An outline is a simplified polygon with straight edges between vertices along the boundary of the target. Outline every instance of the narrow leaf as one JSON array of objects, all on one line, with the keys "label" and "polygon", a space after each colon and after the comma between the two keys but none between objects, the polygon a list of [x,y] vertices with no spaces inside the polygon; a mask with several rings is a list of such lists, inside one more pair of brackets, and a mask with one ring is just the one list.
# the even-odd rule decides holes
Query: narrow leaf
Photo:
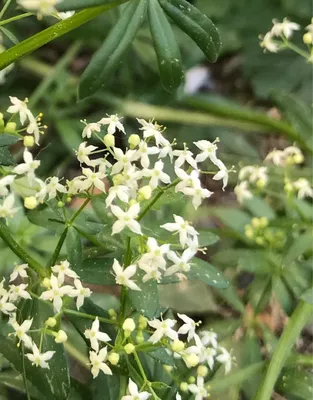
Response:
[{"label": "narrow leaf", "polygon": [[85,8],[98,6],[107,5],[117,5],[125,2],[129,0],[67,0],[57,5],[58,12],[59,11],[68,11],[85,9]]},{"label": "narrow leaf", "polygon": [[223,275],[217,268],[203,260],[195,257],[194,262],[189,272],[185,273],[188,278],[192,280],[198,279],[211,286],[222,289],[228,287],[229,283],[223,276]]}]

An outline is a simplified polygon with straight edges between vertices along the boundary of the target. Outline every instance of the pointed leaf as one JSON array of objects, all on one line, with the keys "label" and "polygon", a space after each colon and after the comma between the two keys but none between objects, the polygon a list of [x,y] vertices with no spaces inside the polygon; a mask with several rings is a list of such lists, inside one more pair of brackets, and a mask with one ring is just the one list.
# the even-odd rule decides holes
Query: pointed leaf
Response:
[{"label": "pointed leaf", "polygon": [[58,12],[59,11],[68,11],[86,9],[84,8],[100,6],[108,4],[112,4],[117,5],[125,2],[129,0],[67,0],[57,5]]},{"label": "pointed leaf", "polygon": [[192,280],[198,279],[211,286],[222,289],[228,287],[229,283],[223,276],[223,274],[215,267],[207,262],[203,260],[198,258],[193,259],[194,264],[191,268],[190,271],[185,273],[188,278]]}]

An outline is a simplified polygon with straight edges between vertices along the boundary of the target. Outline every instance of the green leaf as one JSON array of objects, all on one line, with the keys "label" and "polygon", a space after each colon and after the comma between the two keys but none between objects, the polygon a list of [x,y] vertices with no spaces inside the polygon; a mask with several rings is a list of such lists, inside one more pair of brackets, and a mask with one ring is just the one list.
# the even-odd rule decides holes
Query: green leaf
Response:
[{"label": "green leaf", "polygon": [[250,224],[251,220],[250,216],[245,212],[240,210],[227,208],[225,207],[218,207],[213,210],[214,214],[218,216],[224,224],[233,230],[233,231],[241,236],[245,235],[244,234],[245,229],[245,225]]},{"label": "green leaf", "polygon": [[13,33],[9,30],[5,28],[0,26],[0,32],[1,30],[3,34],[7,36],[10,41],[15,44],[18,44],[19,42],[19,41]]},{"label": "green leaf", "polygon": [[300,297],[300,298],[306,302],[312,304],[313,306],[313,287],[311,287],[305,291]]},{"label": "green leaf", "polygon": [[298,199],[294,199],[293,202],[294,205],[301,217],[302,218],[307,221],[312,221],[313,219],[313,208],[311,204],[304,200]]},{"label": "green leaf", "polygon": [[244,201],[244,204],[246,207],[254,216],[259,217],[265,217],[269,219],[270,220],[275,218],[276,217],[275,213],[271,207],[266,203],[266,201],[258,197],[253,196],[255,197],[252,198]]},{"label": "green leaf", "polygon": [[30,222],[36,225],[62,233],[64,230],[65,223],[61,214],[56,212],[48,207],[42,209],[38,208],[27,213],[27,217]]},{"label": "green leaf", "polygon": [[67,0],[57,5],[58,12],[59,11],[68,11],[85,9],[85,8],[112,4],[117,5],[125,2],[129,0]]},{"label": "green leaf", "polygon": [[287,266],[292,262],[305,253],[310,250],[312,250],[313,239],[313,235],[312,232],[306,232],[295,239],[291,246],[287,252],[284,262]]},{"label": "green leaf", "polygon": [[147,354],[153,358],[159,361],[163,364],[169,365],[171,366],[175,366],[174,360],[172,356],[163,348],[161,348],[156,350],[148,352]]},{"label": "green leaf", "polygon": [[221,43],[219,34],[215,26],[212,21],[195,7],[185,0],[160,0],[160,4],[168,15],[199,47],[203,52],[210,62],[216,62],[221,46]]},{"label": "green leaf", "polygon": [[77,120],[65,119],[59,119],[55,121],[55,126],[58,133],[61,139],[61,140],[71,153],[78,148],[81,143],[81,129],[82,125]]},{"label": "green leaf", "polygon": [[209,231],[202,230],[198,230],[199,234],[199,247],[202,247],[214,245],[215,243],[219,241],[219,236]]},{"label": "green leaf", "polygon": [[81,99],[88,97],[104,86],[116,69],[119,64],[121,59],[130,46],[145,17],[147,6],[146,0],[132,0],[124,9],[121,16],[111,31],[103,44],[93,57],[90,63],[83,74],[80,82],[78,95],[80,100]]},{"label": "green leaf", "polygon": [[190,271],[185,273],[185,274],[189,279],[194,280],[198,279],[211,286],[222,289],[229,287],[229,282],[224,278],[222,273],[215,267],[205,261],[198,258],[194,258],[194,264],[191,268]]},{"label": "green leaf", "polygon": [[242,313],[245,311],[245,307],[238,294],[234,286],[233,285],[229,285],[229,287],[225,289],[216,289],[219,296],[220,296],[225,300],[226,300],[229,305],[234,309],[239,312]]},{"label": "green leaf", "polygon": [[116,375],[109,376],[102,373],[95,379],[93,381],[90,387],[92,394],[92,400],[117,400],[120,398],[119,393],[119,377]]},{"label": "green leaf", "polygon": [[82,261],[83,258],[82,253],[82,246],[81,239],[79,234],[74,227],[70,227],[68,230],[67,235],[65,241],[67,252],[67,258],[70,263],[73,270],[77,270],[80,268]]},{"label": "green leaf", "polygon": [[2,134],[0,134],[0,147],[7,146],[17,143],[20,139],[18,136],[8,134],[4,133]]},{"label": "green leaf", "polygon": [[0,147],[0,165],[6,166],[10,166],[15,164],[15,161],[10,152],[8,147],[4,146],[2,147]]},{"label": "green leaf", "polygon": [[112,275],[112,270],[113,258],[108,255],[108,257],[89,259],[85,259],[81,262],[80,266],[73,265],[72,267],[74,271],[78,274],[83,282],[91,284],[108,285],[115,285],[115,279],[113,273]]},{"label": "green leaf", "polygon": [[280,393],[284,394],[286,398],[291,398],[293,395],[296,399],[307,400],[312,398],[312,382],[313,376],[310,372],[303,370],[298,370],[294,368],[294,369],[283,370],[280,378],[277,383],[277,389]]},{"label": "green leaf", "polygon": [[[243,367],[247,367],[253,364],[260,363],[262,360],[262,355],[259,342],[253,330],[249,331],[247,336],[243,347],[242,364]],[[246,381],[242,388],[247,398],[253,399],[257,389],[260,382],[261,377],[259,374]]]},{"label": "green leaf", "polygon": [[172,92],[180,86],[184,76],[184,72],[179,48],[172,29],[165,14],[158,1],[159,0],[150,0],[148,10],[150,28],[153,40],[154,49],[155,49],[157,57],[160,75],[163,87],[169,92]]}]

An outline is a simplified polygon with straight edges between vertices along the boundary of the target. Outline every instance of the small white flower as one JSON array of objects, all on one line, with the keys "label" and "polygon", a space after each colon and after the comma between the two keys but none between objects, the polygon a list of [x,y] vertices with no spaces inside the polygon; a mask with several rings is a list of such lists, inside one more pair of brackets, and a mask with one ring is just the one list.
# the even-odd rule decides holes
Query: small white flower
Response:
[{"label": "small white flower", "polygon": [[74,282],[75,289],[73,289],[69,295],[71,296],[69,297],[77,297],[76,302],[76,306],[79,311],[80,307],[83,305],[85,297],[90,297],[92,293],[90,289],[88,288],[83,287],[81,282],[79,279],[75,279]]},{"label": "small white flower", "polygon": [[44,201],[47,195],[47,187],[46,183],[41,180],[42,179],[36,178],[35,177],[35,182],[39,184],[39,187],[36,188],[37,192],[35,196],[38,202],[42,204]]},{"label": "small white flower", "polygon": [[9,321],[10,324],[13,328],[15,332],[14,331],[14,336],[18,338],[20,343],[22,341],[27,348],[32,348],[32,344],[33,344],[31,337],[27,335],[27,333],[32,325],[33,319],[28,320],[24,320],[22,324],[18,324],[15,318],[14,318]]},{"label": "small white flower", "polygon": [[209,198],[213,193],[206,189],[202,188],[200,184],[198,186],[194,187],[186,187],[180,191],[186,195],[187,196],[191,196],[192,198],[192,203],[195,209],[197,209],[205,198]]},{"label": "small white flower", "polygon": [[202,162],[206,160],[208,157],[215,165],[217,161],[216,152],[218,148],[216,144],[219,140],[220,139],[217,139],[213,142],[212,142],[205,140],[200,140],[193,143],[202,151],[196,157],[196,162]]},{"label": "small white flower", "polygon": [[28,284],[21,284],[17,286],[12,284],[13,285],[10,285],[9,295],[10,301],[15,302],[18,298],[31,299],[31,297],[29,293],[25,290],[28,286]]},{"label": "small white flower", "polygon": [[54,307],[57,312],[61,312],[60,311],[62,307],[62,297],[66,295],[69,295],[72,291],[73,287],[69,285],[61,286],[56,276],[52,275],[51,274],[50,281],[50,285],[51,289],[45,291],[40,295],[40,299],[52,301]]},{"label": "small white flower", "polygon": [[269,160],[273,162],[276,165],[284,165],[285,163],[285,155],[284,151],[275,149],[269,153],[268,154],[265,159],[265,160]]},{"label": "small white flower", "polygon": [[158,147],[154,146],[148,146],[147,142],[143,141],[141,141],[134,155],[134,160],[140,160],[140,162],[143,168],[148,168],[150,164],[150,162],[149,155],[158,154],[160,151]]},{"label": "small white flower", "polygon": [[35,171],[40,165],[40,161],[38,160],[34,160],[32,154],[25,148],[23,156],[24,162],[16,166],[13,170],[13,172],[19,174],[19,175],[23,174],[27,174],[28,180],[30,182],[32,182],[35,178]]},{"label": "small white flower", "polygon": [[211,331],[200,331],[201,341],[204,346],[208,346],[210,345],[214,348],[216,349],[218,346],[217,338],[217,334],[215,332]]},{"label": "small white flower", "polygon": [[20,208],[14,207],[15,198],[13,193],[11,193],[5,198],[4,199],[2,205],[0,205],[0,218],[11,218],[16,214],[19,209]]},{"label": "small white flower", "polygon": [[175,172],[178,177],[181,181],[175,187],[175,192],[180,192],[186,187],[197,187],[202,184],[201,183],[199,179],[199,172],[198,170],[194,170],[189,174],[185,171],[184,170],[179,168],[175,168]]},{"label": "small white flower", "polygon": [[77,274],[70,268],[70,263],[66,260],[62,261],[58,264],[54,265],[51,269],[53,272],[53,273],[57,275],[58,280],[59,284],[63,284],[66,275],[67,276],[75,279],[79,278]]},{"label": "small white flower", "polygon": [[200,352],[199,354],[200,356],[200,362],[202,363],[206,362],[211,370],[213,370],[215,361],[215,357],[217,353],[216,349],[215,349],[211,347],[206,347],[208,348],[203,347]]},{"label": "small white flower", "polygon": [[56,15],[59,19],[63,20],[67,19],[71,17],[75,14],[75,11],[68,11],[66,12],[57,12]]},{"label": "small white flower", "polygon": [[223,182],[222,190],[224,191],[224,190],[228,183],[228,171],[226,167],[222,161],[218,160],[215,165],[217,165],[219,168],[219,172],[217,173],[213,176],[213,180],[222,180]]},{"label": "small white flower", "polygon": [[96,351],[97,354],[99,351],[99,341],[103,342],[107,342],[111,341],[111,339],[106,333],[102,332],[99,331],[100,324],[99,321],[98,317],[93,321],[91,329],[89,329],[85,330],[84,335],[86,338],[90,340],[91,348]]},{"label": "small white flower", "polygon": [[113,175],[118,173],[122,171],[122,170],[126,170],[131,167],[131,164],[134,160],[135,155],[136,151],[134,150],[128,150],[124,153],[121,149],[114,147],[113,150],[114,154],[114,158],[118,161],[113,165],[112,169],[112,173]]},{"label": "small white flower", "polygon": [[26,270],[28,268],[28,264],[18,264],[20,265],[15,265],[14,269],[10,276],[10,282],[14,281],[19,275],[22,278],[28,278],[28,276]]},{"label": "small white flower", "polygon": [[86,165],[93,166],[94,164],[94,162],[93,161],[89,159],[89,157],[98,147],[91,145],[87,146],[87,142],[82,142],[79,146],[78,150],[76,151],[76,155],[79,162],[81,163],[85,163]]},{"label": "small white flower", "polygon": [[140,206],[139,203],[134,203],[136,204],[131,205],[127,211],[123,211],[119,206],[111,205],[111,212],[119,219],[112,225],[112,235],[116,234],[122,231],[126,226],[133,232],[141,235],[142,234],[140,225],[138,221],[136,221],[140,210]]},{"label": "small white flower", "polygon": [[0,299],[0,312],[4,313],[5,314],[9,314],[13,312],[16,308],[16,306],[10,302],[9,295],[8,293],[3,295],[2,296]]},{"label": "small white flower", "polygon": [[161,225],[161,227],[171,232],[175,232],[180,234],[179,235],[180,244],[184,247],[188,244],[189,238],[192,239],[193,237],[198,235],[198,232],[191,226],[189,222],[184,220],[181,216],[175,215],[174,216],[175,223],[167,223],[163,225]]},{"label": "small white flower", "polygon": [[158,185],[160,181],[166,184],[170,184],[170,179],[169,175],[163,172],[164,164],[161,160],[160,160],[155,163],[154,168],[150,170],[146,168],[143,172],[143,176],[150,177],[149,186],[153,189],[157,188]]},{"label": "small white flower", "polygon": [[293,187],[298,191],[297,197],[300,199],[302,199],[306,197],[312,197],[313,199],[313,188],[312,188],[310,183],[307,179],[303,178],[301,178],[296,181],[292,183]]},{"label": "small white flower", "polygon": [[15,175],[7,175],[0,179],[0,196],[7,196],[9,192],[9,191],[7,188],[7,186],[11,185],[13,182],[15,178]]},{"label": "small white flower", "polygon": [[116,185],[118,186],[114,186],[110,187],[107,198],[106,199],[106,205],[107,207],[111,206],[112,202],[116,199],[116,197],[120,200],[126,203],[128,203],[129,199],[129,189],[127,186],[121,185]]},{"label": "small white flower", "polygon": [[149,266],[152,268],[161,269],[165,270],[166,268],[166,261],[164,256],[168,253],[169,249],[169,244],[164,244],[160,246],[158,244],[156,240],[156,239],[149,237],[147,241],[147,244],[148,252],[142,255],[142,256],[138,262],[139,267],[144,270],[144,266]]},{"label": "small white flower", "polygon": [[57,193],[58,192],[62,193],[66,193],[66,189],[65,186],[60,183],[58,177],[54,176],[55,177],[49,177],[47,180],[45,190],[46,192],[49,196],[49,200],[50,200],[56,197]]},{"label": "small white flower", "polygon": [[262,47],[270,52],[274,53],[278,52],[279,48],[280,48],[278,43],[273,40],[273,37],[271,32],[267,32],[263,38],[263,39],[260,44],[261,48]]},{"label": "small white flower", "polygon": [[250,183],[255,183],[260,180],[264,181],[265,183],[268,181],[267,168],[268,167],[250,166],[244,166],[240,171],[238,176],[239,180],[243,180],[247,179]]},{"label": "small white flower", "polygon": [[101,130],[101,125],[98,123],[85,123],[87,122],[82,120],[81,123],[82,121],[85,125],[84,130],[83,128],[82,136],[83,138],[87,137],[88,139],[91,138],[93,132],[100,132]]},{"label": "small white flower", "polygon": [[28,125],[26,130],[28,134],[34,135],[35,142],[38,146],[39,145],[40,133],[44,133],[40,131],[40,124],[38,120],[29,112],[28,119],[29,117],[29,125]]},{"label": "small white flower", "polygon": [[184,150],[175,150],[173,151],[173,155],[178,158],[175,161],[175,167],[179,168],[186,162],[190,165],[195,169],[197,169],[197,164],[194,158],[193,159],[193,154],[190,150],[189,152],[187,145],[186,147],[186,143],[184,143]]},{"label": "small white flower", "polygon": [[157,123],[153,123],[153,121],[148,122],[143,119],[138,119],[137,117],[137,121],[143,126],[139,129],[143,131],[143,134],[144,138],[154,137],[156,145],[159,146],[165,144],[166,146],[166,141],[167,141],[162,134],[163,129],[162,126],[158,125]]},{"label": "small white flower", "polygon": [[162,321],[155,319],[151,321],[148,321],[148,323],[152,328],[156,329],[152,336],[147,340],[151,342],[154,344],[160,341],[164,336],[167,337],[172,340],[178,340],[178,333],[172,329],[173,327],[176,323],[176,321],[171,319],[161,320]]},{"label": "small white flower", "polygon": [[104,374],[108,375],[112,375],[112,371],[111,370],[105,362],[107,359],[107,347],[105,347],[100,350],[98,354],[96,352],[92,351],[89,352],[89,357],[92,368],[91,367],[91,372],[93,376],[93,378],[96,378],[101,370]]},{"label": "small white flower", "polygon": [[204,385],[204,378],[200,376],[198,376],[197,379],[197,384],[192,384],[188,385],[188,389],[191,393],[195,395],[195,400],[203,400],[207,398],[208,397],[208,393]]},{"label": "small white flower", "polygon": [[245,199],[251,199],[253,196],[252,192],[249,190],[247,181],[243,181],[237,185],[234,189],[237,199],[239,203],[243,203]]},{"label": "small white flower", "polygon": [[30,112],[27,106],[28,99],[27,98],[23,101],[20,100],[16,97],[9,96],[10,100],[12,104],[7,110],[8,113],[14,114],[18,113],[19,115],[21,124],[24,125],[24,124],[29,117]]},{"label": "small white flower", "polygon": [[145,274],[142,279],[143,282],[146,282],[152,279],[158,282],[160,282],[162,277],[162,275],[157,266],[143,263],[140,263],[140,269],[144,271],[145,273]]},{"label": "small white flower", "polygon": [[83,184],[84,190],[88,189],[92,186],[96,187],[98,189],[102,192],[105,192],[105,186],[103,180],[104,179],[106,175],[103,173],[99,172],[95,172],[88,168],[83,168],[82,171],[86,178],[82,183]]},{"label": "small white flower", "polygon": [[218,348],[218,349],[221,353],[216,357],[216,361],[217,361],[222,364],[224,364],[226,374],[230,372],[232,365],[232,359],[231,355],[225,348],[221,347]]},{"label": "small white flower", "polygon": [[42,16],[46,16],[51,15],[57,12],[55,7],[58,3],[62,1],[63,0],[17,0],[18,4],[22,6],[24,8],[31,11],[37,11],[38,20],[42,18]]},{"label": "small white flower", "polygon": [[284,18],[282,23],[276,20],[273,20],[273,24],[274,24],[271,30],[271,34],[274,36],[279,36],[284,35],[287,39],[291,37],[294,31],[296,31],[300,29],[300,25],[296,23],[290,21],[286,18]]},{"label": "small white flower", "polygon": [[116,259],[114,259],[114,262],[112,268],[114,272],[115,278],[116,283],[120,285],[125,286],[132,290],[139,291],[141,290],[136,283],[132,280],[130,278],[135,275],[136,271],[136,266],[134,265],[130,265],[124,269],[122,267]]},{"label": "small white flower", "polygon": [[179,334],[188,334],[187,339],[188,343],[189,342],[196,336],[198,336],[195,331],[199,324],[199,322],[197,323],[192,319],[186,315],[185,314],[181,314],[177,313],[178,317],[185,323],[179,328],[178,333]]},{"label": "small white flower", "polygon": [[46,368],[44,369],[49,369],[49,364],[46,362],[48,361],[52,358],[55,352],[56,351],[48,351],[44,353],[40,353],[39,349],[35,343],[33,343],[32,346],[32,353],[27,353],[26,356],[32,363],[32,365],[34,365],[37,367]]},{"label": "small white flower", "polygon": [[169,251],[167,255],[168,259],[172,261],[174,264],[167,269],[165,273],[165,276],[169,276],[174,274],[178,272],[182,273],[190,271],[191,265],[190,260],[193,258],[197,251],[193,248],[187,248],[180,257],[173,251]]},{"label": "small white flower", "polygon": [[126,395],[121,398],[121,400],[147,400],[151,395],[150,393],[146,392],[139,392],[137,385],[129,377],[128,389],[129,395]]},{"label": "small white flower", "polygon": [[120,118],[116,115],[110,115],[110,116],[106,118],[102,118],[98,123],[104,125],[108,125],[108,131],[107,129],[108,134],[113,134],[115,133],[117,129],[121,131],[125,134],[125,130],[123,124],[120,122],[121,118]]}]

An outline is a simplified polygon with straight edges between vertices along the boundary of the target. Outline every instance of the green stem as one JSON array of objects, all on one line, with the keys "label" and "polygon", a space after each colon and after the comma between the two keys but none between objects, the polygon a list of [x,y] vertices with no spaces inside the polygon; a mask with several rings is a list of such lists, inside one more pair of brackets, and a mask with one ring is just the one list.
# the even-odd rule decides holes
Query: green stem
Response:
[{"label": "green stem", "polygon": [[255,400],[270,400],[274,389],[275,384],[290,352],[293,346],[307,322],[312,315],[313,309],[312,305],[301,300],[292,315],[282,335],[274,352],[265,376],[260,386],[256,395]]},{"label": "green stem", "polygon": [[[64,309],[62,313],[78,317],[83,318],[94,320],[98,317],[97,316],[72,310],[68,309]],[[119,323],[116,321],[112,320],[102,317],[100,317],[98,316],[99,321],[102,322],[114,325],[116,325]]]},{"label": "green stem", "polygon": [[42,277],[46,277],[49,275],[49,271],[47,270],[42,266],[35,260],[25,252],[21,246],[16,242],[10,234],[7,227],[4,223],[0,221],[0,237],[15,254],[23,261],[28,264],[30,268],[34,270],[38,275]]},{"label": "green stem", "polygon": [[90,201],[91,200],[89,196],[85,201],[75,213],[69,221],[68,224],[71,225],[80,214]]},{"label": "green stem", "polygon": [[0,70],[3,69],[20,58],[32,52],[50,42],[58,38],[91,20],[103,13],[126,1],[127,0],[117,0],[116,2],[96,7],[89,8],[82,11],[65,20],[63,20],[44,30],[5,51],[0,56]]},{"label": "green stem", "polygon": [[68,342],[70,341],[63,342],[64,348],[69,355],[77,361],[84,367],[89,369],[89,359],[83,354],[79,352],[79,350],[72,344]]},{"label": "green stem", "polygon": [[58,242],[54,252],[51,258],[47,264],[47,266],[48,268],[54,266],[57,260],[63,245],[67,235],[68,231],[68,225],[63,232]]},{"label": "green stem", "polygon": [[7,0],[2,8],[0,12],[0,20],[1,20],[6,11],[10,5],[12,1],[13,0]]},{"label": "green stem", "polygon": [[23,373],[23,380],[25,388],[27,400],[31,400],[31,397],[29,391],[27,379],[26,373],[25,362],[24,348],[24,344],[23,343],[21,344],[22,348],[21,357]]},{"label": "green stem", "polygon": [[7,19],[2,21],[0,21],[0,26],[2,26],[15,21],[28,17],[34,15],[31,13],[23,13],[25,14],[21,14]]}]

